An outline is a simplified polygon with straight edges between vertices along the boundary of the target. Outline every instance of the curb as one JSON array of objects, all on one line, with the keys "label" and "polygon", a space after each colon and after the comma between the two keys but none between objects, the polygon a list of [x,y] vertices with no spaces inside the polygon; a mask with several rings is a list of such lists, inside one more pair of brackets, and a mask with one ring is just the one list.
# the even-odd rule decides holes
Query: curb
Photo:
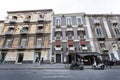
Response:
[{"label": "curb", "polygon": [[[52,69],[53,70],[57,69],[62,70],[71,70],[68,68],[0,68],[0,70],[39,70]],[[120,68],[104,68],[107,69],[120,69]],[[91,68],[83,68],[86,69],[93,69]]]},{"label": "curb", "polygon": [[39,70],[50,69],[54,69],[52,70],[57,69],[63,70],[61,69],[67,69],[65,68],[0,68],[0,70]]}]

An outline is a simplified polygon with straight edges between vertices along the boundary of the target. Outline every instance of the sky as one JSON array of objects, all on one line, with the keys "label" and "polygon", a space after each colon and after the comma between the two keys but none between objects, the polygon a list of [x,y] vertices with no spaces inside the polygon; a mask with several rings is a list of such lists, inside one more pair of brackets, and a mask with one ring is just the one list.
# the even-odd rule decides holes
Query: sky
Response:
[{"label": "sky", "polygon": [[79,13],[83,12],[89,14],[112,14],[110,13],[116,14],[120,14],[120,0],[1,0],[0,3],[0,20],[4,20],[7,15],[7,11],[12,11],[25,10],[29,10],[44,9],[53,9],[55,14],[66,13]]}]

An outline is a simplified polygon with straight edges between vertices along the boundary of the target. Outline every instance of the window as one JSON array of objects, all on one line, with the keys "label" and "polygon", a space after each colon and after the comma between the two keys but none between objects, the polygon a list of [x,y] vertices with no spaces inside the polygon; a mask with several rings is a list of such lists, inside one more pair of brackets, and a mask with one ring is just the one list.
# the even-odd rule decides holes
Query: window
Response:
[{"label": "window", "polygon": [[9,48],[11,41],[11,39],[7,39],[5,44],[5,48]]},{"label": "window", "polygon": [[96,32],[98,36],[102,36],[102,32],[100,27],[97,27],[96,30]]},{"label": "window", "polygon": [[61,24],[60,19],[56,19],[56,25],[60,25]]},{"label": "window", "polygon": [[100,48],[105,48],[105,43],[98,43],[100,44]]},{"label": "window", "polygon": [[120,31],[117,25],[113,25],[115,33],[117,36],[120,36]]},{"label": "window", "polygon": [[80,38],[84,38],[85,35],[82,33],[80,34]]},{"label": "window", "polygon": [[28,27],[24,27],[21,29],[27,31],[28,29]]},{"label": "window", "polygon": [[17,20],[17,16],[13,16],[13,19],[16,20]]},{"label": "window", "polygon": [[45,41],[48,41],[48,36],[43,37],[45,38]]},{"label": "window", "polygon": [[72,36],[72,32],[68,32],[67,34],[68,36]]},{"label": "window", "polygon": [[67,18],[67,25],[72,25],[72,21],[71,18]]},{"label": "window", "polygon": [[41,47],[42,40],[40,39],[42,38],[38,38],[37,41],[37,47]]},{"label": "window", "polygon": [[80,24],[82,24],[82,18],[77,18],[77,22],[78,26]]},{"label": "window", "polygon": [[13,32],[14,30],[14,28],[9,28],[8,31]]},{"label": "window", "polygon": [[56,33],[56,37],[58,37],[62,35],[60,33]]},{"label": "window", "polygon": [[40,14],[42,15],[39,15],[40,18],[44,18],[44,15]]},{"label": "window", "polygon": [[25,47],[26,43],[26,39],[22,39],[21,42],[21,47]]}]

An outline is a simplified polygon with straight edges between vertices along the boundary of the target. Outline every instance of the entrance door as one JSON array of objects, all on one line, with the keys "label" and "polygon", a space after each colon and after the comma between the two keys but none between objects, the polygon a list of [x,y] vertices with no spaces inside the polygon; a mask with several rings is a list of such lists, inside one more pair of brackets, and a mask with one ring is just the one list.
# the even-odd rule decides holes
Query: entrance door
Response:
[{"label": "entrance door", "polygon": [[19,53],[21,54],[18,54],[18,61],[16,62],[21,63],[23,62],[23,53]]},{"label": "entrance door", "polygon": [[6,54],[8,53],[1,53],[0,60],[0,61],[2,64],[5,60]]},{"label": "entrance door", "polygon": [[56,63],[61,63],[61,54],[56,54]]},{"label": "entrance door", "polygon": [[41,53],[39,52],[35,52],[34,55],[34,64],[35,62],[38,63],[39,62],[41,57]]}]

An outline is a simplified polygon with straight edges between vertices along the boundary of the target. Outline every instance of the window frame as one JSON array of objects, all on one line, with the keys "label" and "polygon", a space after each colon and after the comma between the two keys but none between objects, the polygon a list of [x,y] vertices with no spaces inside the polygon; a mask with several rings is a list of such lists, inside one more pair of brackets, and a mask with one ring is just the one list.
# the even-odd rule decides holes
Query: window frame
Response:
[{"label": "window frame", "polygon": [[[27,41],[27,40],[28,39],[25,38],[21,39],[20,47],[21,46],[22,47],[26,47]],[[24,45],[22,44],[23,42],[24,39],[25,41]]]},{"label": "window frame", "polygon": [[[72,25],[72,19],[71,17],[66,17],[66,25],[71,25]],[[71,23],[69,24],[68,23],[68,19],[70,19],[71,21]]]},{"label": "window frame", "polygon": [[5,43],[5,48],[9,48],[11,44],[12,40],[13,39],[7,39]]},{"label": "window frame", "polygon": [[[36,45],[38,47],[41,47],[42,45],[42,39],[41,38],[37,38]],[[39,42],[40,40],[40,44]],[[40,45],[41,46],[39,46],[39,45]]]},{"label": "window frame", "polygon": [[[55,21],[55,26],[56,26],[59,25],[57,26],[61,25],[61,18],[56,18]],[[59,20],[60,21],[58,25],[57,20]]]},{"label": "window frame", "polygon": [[[82,17],[76,17],[77,26],[78,25],[83,24]],[[81,20],[81,23],[78,22],[78,18],[82,19]]]}]

